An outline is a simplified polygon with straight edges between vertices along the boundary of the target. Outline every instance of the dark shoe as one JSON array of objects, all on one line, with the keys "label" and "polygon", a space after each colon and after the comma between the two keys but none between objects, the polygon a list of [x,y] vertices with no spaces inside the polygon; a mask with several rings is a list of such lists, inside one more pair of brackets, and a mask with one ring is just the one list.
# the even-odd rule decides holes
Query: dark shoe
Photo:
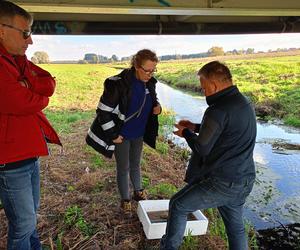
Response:
[{"label": "dark shoe", "polygon": [[131,201],[129,200],[121,200],[121,203],[120,208],[122,213],[125,214],[126,214],[130,215],[132,211]]},{"label": "dark shoe", "polygon": [[147,200],[147,195],[145,190],[143,189],[142,189],[138,191],[134,191],[133,199],[136,201],[145,200]]}]

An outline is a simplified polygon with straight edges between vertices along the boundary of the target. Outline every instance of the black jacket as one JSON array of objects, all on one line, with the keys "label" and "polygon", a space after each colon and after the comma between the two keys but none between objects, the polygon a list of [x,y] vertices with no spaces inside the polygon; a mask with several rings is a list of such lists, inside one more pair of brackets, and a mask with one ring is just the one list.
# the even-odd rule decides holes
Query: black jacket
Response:
[{"label": "black jacket", "polygon": [[232,86],[206,98],[207,102],[209,106],[205,112],[200,126],[198,135],[187,129],[183,129],[183,135],[192,150],[192,155],[190,160],[186,177],[186,181],[189,182],[199,179],[212,177],[221,179],[227,181],[240,182],[247,178],[255,178],[255,168],[253,158],[253,150],[255,145],[256,133],[256,121],[255,114],[250,102],[240,93],[236,86]]},{"label": "black jacket", "polygon": [[[104,83],[104,90],[100,100],[96,111],[97,115],[90,128],[86,137],[86,142],[97,151],[107,157],[111,158],[113,154],[115,147],[113,140],[117,138],[124,123],[126,113],[129,107],[131,96],[131,80],[135,72],[135,68],[123,70],[120,74],[107,78]],[[150,112],[144,136],[144,141],[151,147],[155,148],[155,144],[158,133],[158,115],[155,115]],[[158,104],[155,88],[156,80],[155,78],[151,78],[146,84],[152,99],[153,107]]]}]

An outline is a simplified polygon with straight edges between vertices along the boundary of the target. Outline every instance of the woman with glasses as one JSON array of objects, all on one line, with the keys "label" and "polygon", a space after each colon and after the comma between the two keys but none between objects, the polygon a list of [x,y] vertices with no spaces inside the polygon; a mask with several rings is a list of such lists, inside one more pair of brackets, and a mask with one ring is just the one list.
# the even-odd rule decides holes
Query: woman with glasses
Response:
[{"label": "woman with glasses", "polygon": [[[115,154],[117,173],[117,183],[121,198],[121,211],[127,215],[131,215],[131,198],[136,201],[147,199],[141,184],[140,163],[143,145],[143,141],[155,149],[155,142],[158,131],[158,116],[161,112],[161,107],[157,99],[155,88],[156,80],[153,75],[156,71],[158,59],[155,53],[148,49],[144,49],[137,52],[132,58],[131,63],[131,67],[123,70],[120,74],[107,78],[104,83],[104,92],[100,99],[97,109],[97,116],[92,125],[89,131],[86,139],[87,143],[99,152],[108,157],[112,157],[113,153]],[[129,177],[133,187],[133,196],[131,197],[129,189]]]}]

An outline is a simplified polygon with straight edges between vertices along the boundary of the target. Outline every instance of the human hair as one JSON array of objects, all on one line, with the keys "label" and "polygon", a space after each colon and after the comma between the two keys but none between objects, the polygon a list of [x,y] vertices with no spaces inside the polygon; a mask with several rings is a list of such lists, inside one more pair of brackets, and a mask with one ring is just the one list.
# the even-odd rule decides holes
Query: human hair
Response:
[{"label": "human hair", "polygon": [[4,0],[0,0],[0,21],[1,23],[4,22],[11,24],[12,21],[15,16],[20,16],[32,23],[33,19],[32,15],[22,8],[15,4],[9,1]]},{"label": "human hair", "polygon": [[158,58],[155,52],[152,51],[148,49],[143,49],[139,51],[134,55],[133,56],[131,60],[131,66],[134,67],[138,67],[142,65],[144,61],[148,60],[156,62],[158,62]]},{"label": "human hair", "polygon": [[213,61],[206,64],[198,71],[198,75],[201,76],[202,76],[208,79],[215,79],[219,81],[220,82],[232,82],[232,77],[231,73],[229,69],[226,65],[221,63],[218,61]]}]

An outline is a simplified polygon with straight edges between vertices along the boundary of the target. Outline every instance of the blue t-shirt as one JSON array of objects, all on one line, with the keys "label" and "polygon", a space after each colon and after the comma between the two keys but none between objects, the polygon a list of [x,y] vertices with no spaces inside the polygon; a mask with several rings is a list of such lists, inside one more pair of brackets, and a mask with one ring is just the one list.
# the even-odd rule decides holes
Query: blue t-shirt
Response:
[{"label": "blue t-shirt", "polygon": [[146,124],[150,113],[152,109],[152,100],[149,91],[146,87],[145,83],[139,80],[134,76],[132,79],[132,84],[131,89],[132,93],[128,111],[127,110],[126,118],[134,113],[139,110],[144,100],[145,92],[146,94],[146,98],[145,103],[141,112],[139,116],[136,115],[128,121],[124,123],[124,125],[121,130],[120,134],[126,139],[134,139],[143,136],[145,131]]}]

